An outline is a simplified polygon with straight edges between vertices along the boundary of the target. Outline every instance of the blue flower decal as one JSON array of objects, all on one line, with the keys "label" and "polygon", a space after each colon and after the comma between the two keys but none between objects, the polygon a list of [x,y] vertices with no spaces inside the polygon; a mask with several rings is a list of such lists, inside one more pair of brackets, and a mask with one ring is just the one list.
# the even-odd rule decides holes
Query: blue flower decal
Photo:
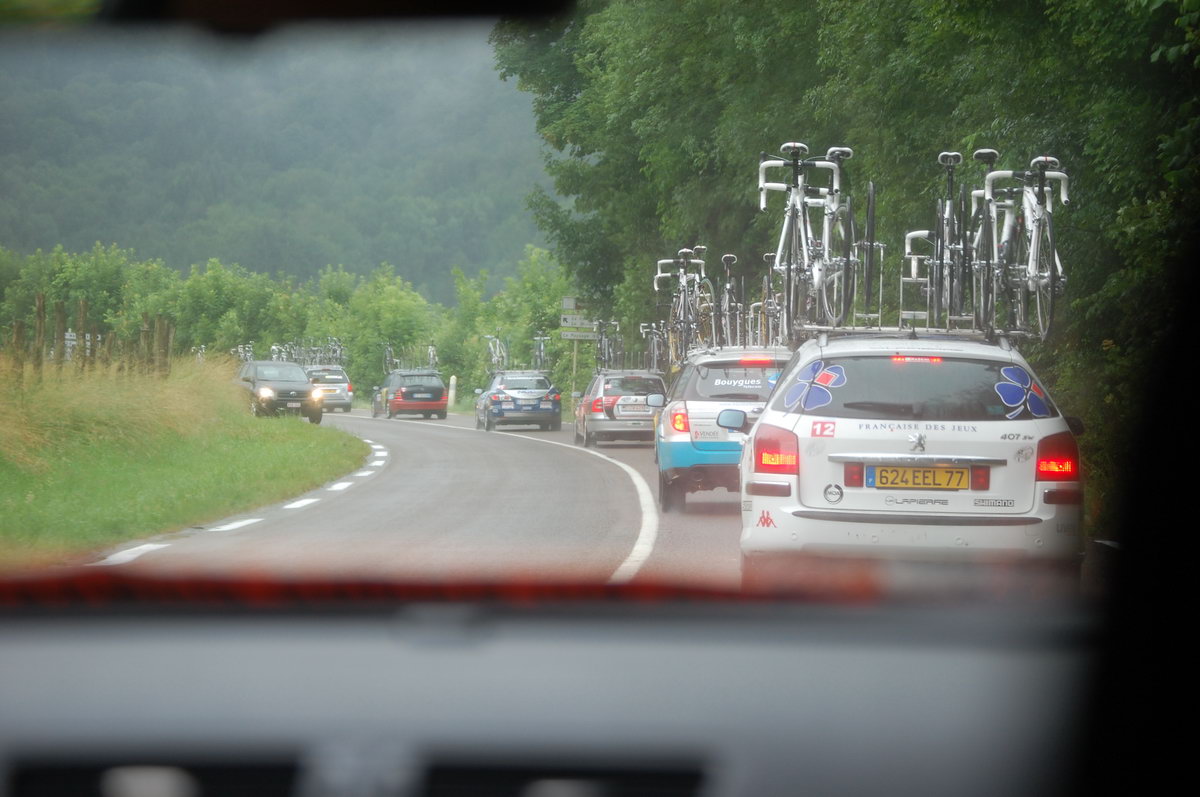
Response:
[{"label": "blue flower decal", "polygon": [[803,368],[797,376],[795,383],[790,386],[784,396],[784,405],[789,410],[794,410],[797,404],[802,411],[810,411],[830,404],[833,399],[830,389],[845,385],[847,380],[843,367],[839,365],[825,366],[823,360],[818,360]]},{"label": "blue flower decal", "polygon": [[1001,374],[1006,381],[996,383],[995,389],[1005,406],[1012,409],[1005,416],[1010,419],[1014,419],[1027,409],[1034,418],[1049,417],[1050,410],[1042,390],[1025,370],[1018,366],[1007,366],[1001,369]]}]

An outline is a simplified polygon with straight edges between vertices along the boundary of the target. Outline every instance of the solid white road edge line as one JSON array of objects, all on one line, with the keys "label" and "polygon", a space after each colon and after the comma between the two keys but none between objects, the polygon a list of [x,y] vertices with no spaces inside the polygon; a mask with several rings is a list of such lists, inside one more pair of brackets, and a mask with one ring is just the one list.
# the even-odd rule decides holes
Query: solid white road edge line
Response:
[{"label": "solid white road edge line", "polygon": [[161,548],[169,547],[169,544],[163,543],[157,544],[151,542],[115,553],[100,561],[92,563],[93,566],[104,566],[124,564],[133,561],[142,555]]},{"label": "solid white road edge line", "polygon": [[[649,486],[637,471],[627,464],[599,452],[579,447],[575,445],[508,432],[493,432],[492,434],[504,435],[545,444],[555,445],[577,452],[590,454],[619,467],[629,476],[634,485],[638,497],[642,520],[637,538],[629,555],[608,579],[608,583],[615,584],[627,583],[634,578],[652,552],[657,537],[658,523],[657,505]],[[478,433],[475,429],[438,424],[437,428],[454,429]],[[425,422],[400,420],[403,423],[422,423],[427,426]]]},{"label": "solid white road edge line", "polygon": [[283,506],[284,509],[295,509],[310,505],[317,502],[321,499],[315,498],[307,498],[305,499],[301,499]]},{"label": "solid white road edge line", "polygon": [[255,523],[260,522],[263,518],[248,518],[208,529],[210,531],[227,531],[236,529]]}]

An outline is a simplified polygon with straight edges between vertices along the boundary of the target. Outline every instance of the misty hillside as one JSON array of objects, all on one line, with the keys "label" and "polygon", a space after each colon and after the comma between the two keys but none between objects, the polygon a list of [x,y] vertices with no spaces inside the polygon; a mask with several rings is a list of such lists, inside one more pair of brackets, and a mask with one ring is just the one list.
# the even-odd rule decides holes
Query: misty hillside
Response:
[{"label": "misty hillside", "polygon": [[79,38],[66,48],[57,36],[28,41],[9,35],[0,40],[0,245],[23,254],[61,244],[69,250],[88,250],[95,242],[114,243],[183,270],[214,257],[258,271],[307,278],[329,263],[365,274],[385,260],[433,300],[452,300],[451,267],[511,275],[527,244],[541,240],[525,207],[525,196],[545,180],[528,97],[497,77],[484,24],[446,28],[422,27],[372,29],[334,36],[294,33],[247,42],[178,36],[114,34]]}]

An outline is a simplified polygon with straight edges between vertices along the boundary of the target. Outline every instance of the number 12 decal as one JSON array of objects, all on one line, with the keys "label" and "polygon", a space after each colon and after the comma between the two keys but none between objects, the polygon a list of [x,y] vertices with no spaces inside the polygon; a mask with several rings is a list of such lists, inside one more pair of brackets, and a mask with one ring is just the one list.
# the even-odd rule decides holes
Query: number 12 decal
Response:
[{"label": "number 12 decal", "polygon": [[835,437],[836,422],[828,421],[812,421],[811,437]]}]

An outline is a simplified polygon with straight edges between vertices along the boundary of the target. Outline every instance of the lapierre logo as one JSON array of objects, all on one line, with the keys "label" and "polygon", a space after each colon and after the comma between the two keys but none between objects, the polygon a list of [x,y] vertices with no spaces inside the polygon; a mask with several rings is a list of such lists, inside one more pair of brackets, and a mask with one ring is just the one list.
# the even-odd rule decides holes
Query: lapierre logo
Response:
[{"label": "lapierre logo", "polygon": [[920,505],[941,506],[948,506],[950,502],[946,499],[924,498],[902,498],[894,496],[886,496],[885,503],[890,506]]},{"label": "lapierre logo", "polygon": [[1015,499],[994,499],[978,498],[974,500],[974,506],[981,507],[999,507],[1010,508],[1015,507]]}]

